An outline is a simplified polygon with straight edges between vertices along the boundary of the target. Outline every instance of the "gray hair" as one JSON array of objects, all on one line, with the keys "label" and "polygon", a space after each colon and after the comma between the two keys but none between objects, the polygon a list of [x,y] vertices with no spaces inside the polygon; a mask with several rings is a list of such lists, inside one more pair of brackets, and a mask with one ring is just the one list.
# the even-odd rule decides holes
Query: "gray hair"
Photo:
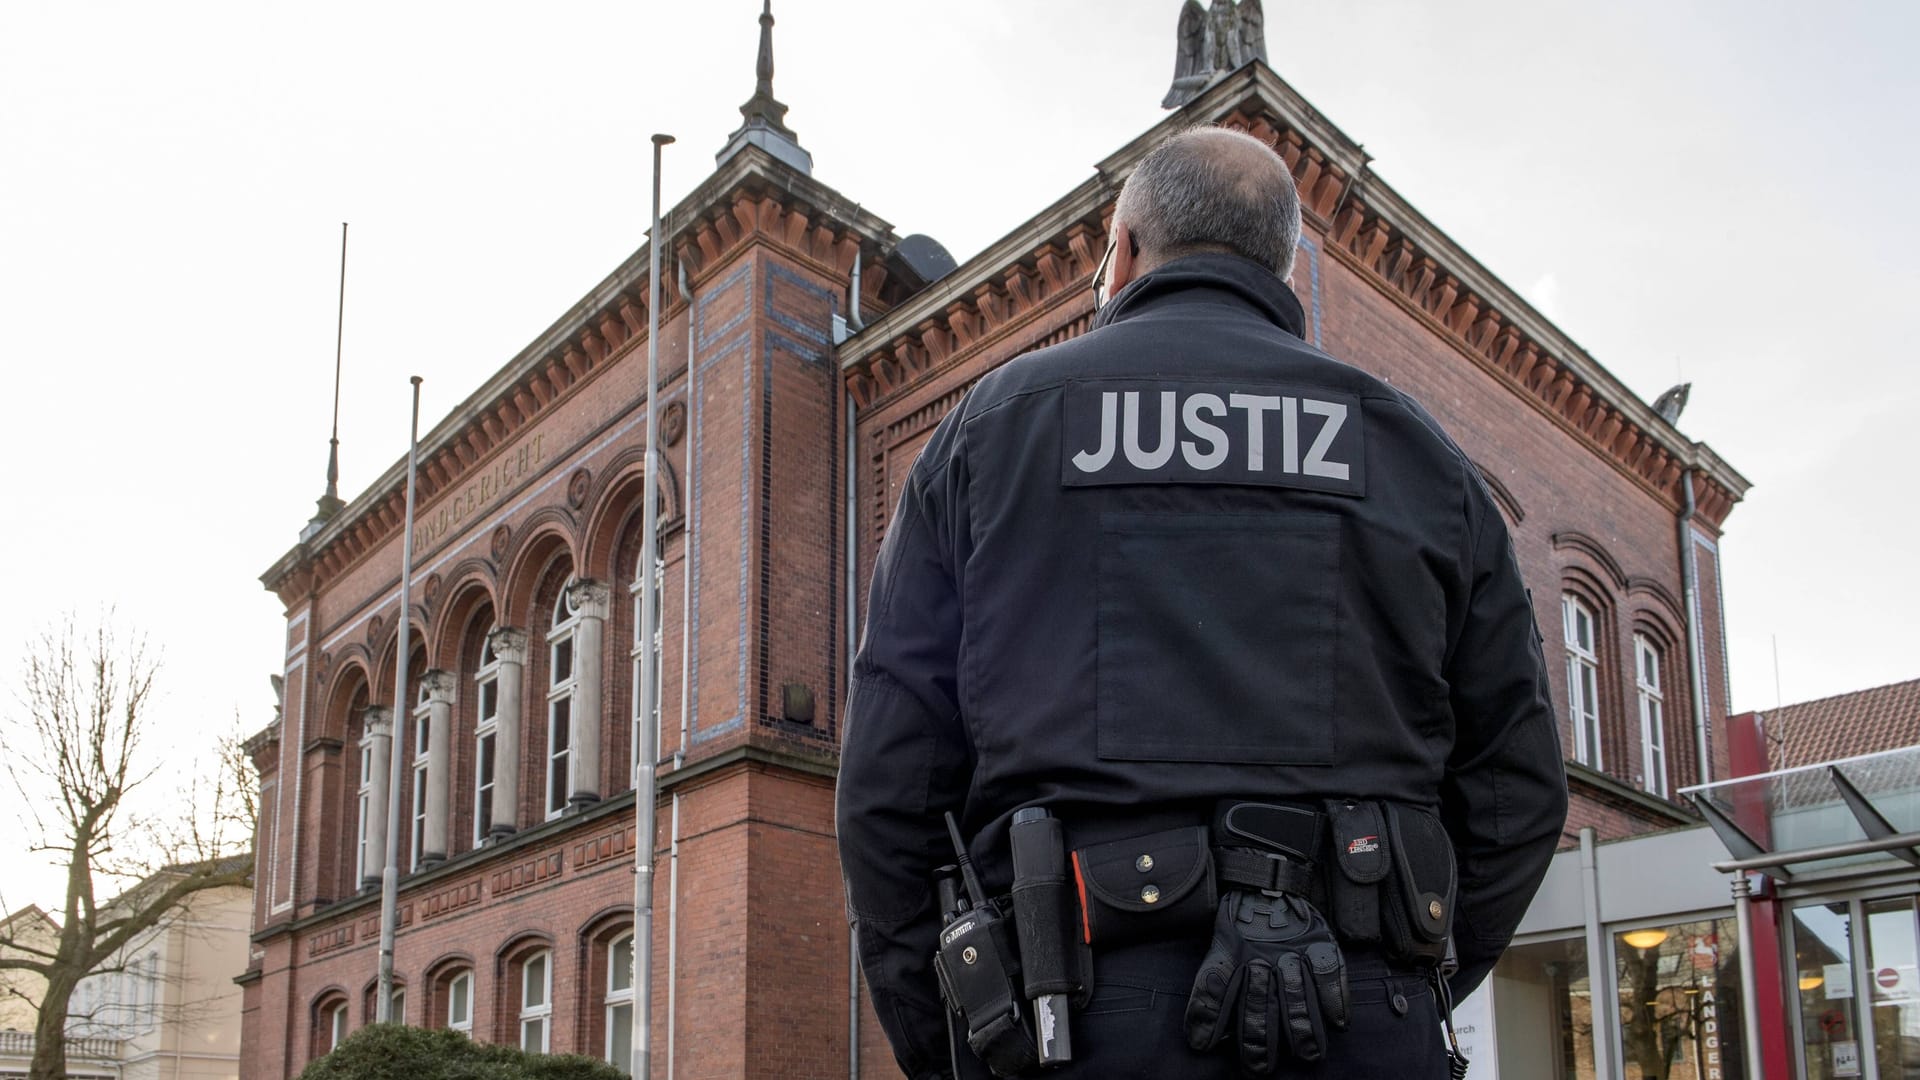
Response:
[{"label": "gray hair", "polygon": [[1125,222],[1145,256],[1155,263],[1205,251],[1226,251],[1255,261],[1285,279],[1291,274],[1302,225],[1299,198],[1290,170],[1272,148],[1254,137],[1229,128],[1197,127],[1171,137],[1144,158],[1129,177],[1116,203],[1115,220]]}]

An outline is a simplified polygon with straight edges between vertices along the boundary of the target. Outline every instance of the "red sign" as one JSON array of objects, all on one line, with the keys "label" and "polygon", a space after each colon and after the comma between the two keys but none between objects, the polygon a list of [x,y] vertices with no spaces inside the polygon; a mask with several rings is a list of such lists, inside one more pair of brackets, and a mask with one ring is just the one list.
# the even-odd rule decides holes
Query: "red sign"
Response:
[{"label": "red sign", "polygon": [[1876,974],[1876,980],[1881,987],[1891,989],[1898,985],[1900,977],[1896,969],[1887,967],[1879,970]]}]

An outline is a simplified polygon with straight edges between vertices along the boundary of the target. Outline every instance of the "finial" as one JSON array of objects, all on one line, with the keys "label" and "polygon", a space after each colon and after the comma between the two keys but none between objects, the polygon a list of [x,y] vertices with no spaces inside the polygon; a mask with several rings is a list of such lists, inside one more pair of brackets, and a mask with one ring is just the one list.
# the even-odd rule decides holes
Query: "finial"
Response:
[{"label": "finial", "polygon": [[772,29],[775,21],[771,13],[771,0],[763,0],[763,11],[759,19],[761,32],[756,70],[757,80],[755,97],[772,99],[772,80],[774,72],[772,45]]},{"label": "finial", "polygon": [[775,20],[771,13],[771,0],[763,0],[763,9],[759,17],[760,33],[756,67],[756,85],[753,97],[739,108],[745,121],[715,158],[722,165],[747,145],[757,145],[779,160],[804,173],[811,172],[811,155],[799,145],[797,135],[783,123],[788,108],[774,97],[772,83],[774,71],[772,32]]}]

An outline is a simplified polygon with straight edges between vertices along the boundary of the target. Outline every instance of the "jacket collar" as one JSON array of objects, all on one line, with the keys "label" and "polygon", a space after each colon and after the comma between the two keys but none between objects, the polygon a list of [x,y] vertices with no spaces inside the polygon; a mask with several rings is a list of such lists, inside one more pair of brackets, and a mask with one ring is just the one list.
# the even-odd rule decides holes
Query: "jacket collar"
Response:
[{"label": "jacket collar", "polygon": [[1200,290],[1221,294],[1234,306],[1249,307],[1299,338],[1304,336],[1304,314],[1301,304],[1289,287],[1270,271],[1251,260],[1228,254],[1199,254],[1173,260],[1132,281],[1111,298],[1093,319],[1095,328],[1122,321],[1158,307],[1179,294]]}]

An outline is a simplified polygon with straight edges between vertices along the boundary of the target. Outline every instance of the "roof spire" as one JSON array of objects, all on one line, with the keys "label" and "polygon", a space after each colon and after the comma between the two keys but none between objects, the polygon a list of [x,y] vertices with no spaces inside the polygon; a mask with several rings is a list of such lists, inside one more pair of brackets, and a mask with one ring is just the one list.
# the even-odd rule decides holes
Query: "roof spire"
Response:
[{"label": "roof spire", "polygon": [[303,529],[300,535],[303,542],[319,531],[346,503],[338,496],[338,420],[340,389],[341,352],[344,321],[344,292],[346,263],[347,223],[343,222],[339,304],[337,312],[336,345],[336,363],[332,429],[329,441],[330,446],[325,491],[317,503],[315,515]]},{"label": "roof spire", "polygon": [[774,69],[772,46],[772,29],[774,22],[770,9],[771,0],[763,0],[763,11],[759,19],[761,30],[756,70],[757,79],[755,101],[764,100],[778,108],[783,115],[785,108],[773,101],[772,80]]},{"label": "roof spire", "polygon": [[739,108],[744,118],[743,125],[731,135],[728,142],[716,156],[717,164],[723,164],[747,145],[757,145],[776,158],[801,172],[811,174],[811,154],[800,146],[796,134],[783,123],[788,108],[774,97],[772,83],[774,71],[772,31],[775,21],[771,13],[771,0],[763,0],[763,9],[759,18],[760,34],[756,66],[756,83],[754,96]]}]

